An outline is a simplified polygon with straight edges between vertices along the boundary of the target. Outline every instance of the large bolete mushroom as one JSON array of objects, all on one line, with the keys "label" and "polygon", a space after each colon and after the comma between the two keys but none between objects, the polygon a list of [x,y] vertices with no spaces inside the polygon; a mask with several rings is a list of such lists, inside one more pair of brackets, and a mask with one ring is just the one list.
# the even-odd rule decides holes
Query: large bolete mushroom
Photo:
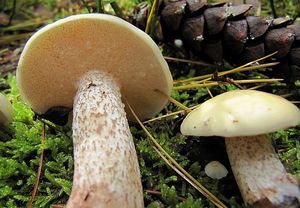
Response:
[{"label": "large bolete mushroom", "polygon": [[141,119],[151,117],[165,106],[167,98],[161,94],[169,95],[172,87],[172,78],[167,65],[159,49],[149,36],[125,21],[114,16],[101,14],[85,14],[81,15],[75,15],[58,21],[43,28],[33,35],[27,43],[21,55],[17,71],[17,83],[24,101],[31,106],[33,110],[39,114],[43,114],[50,108],[60,106],[73,108],[73,115],[74,173],[72,192],[67,207],[130,207],[128,208],[143,207],[143,194],[137,157],[121,97],[129,103]]},{"label": "large bolete mushroom", "polygon": [[299,124],[300,120],[300,113],[297,107],[282,97],[268,93],[251,90],[237,90],[221,94],[205,102],[186,116],[181,126],[181,131],[183,135],[202,136],[220,136],[225,137],[225,141],[227,152],[233,172],[245,203],[252,206],[265,208],[276,207],[299,207],[299,200],[300,195],[299,188],[297,181],[290,175],[286,171],[275,152],[270,139],[267,134],[281,129],[285,129]]},{"label": "large bolete mushroom", "polygon": [[11,122],[12,118],[12,106],[11,104],[4,95],[0,93],[0,124],[5,125],[9,124]]}]

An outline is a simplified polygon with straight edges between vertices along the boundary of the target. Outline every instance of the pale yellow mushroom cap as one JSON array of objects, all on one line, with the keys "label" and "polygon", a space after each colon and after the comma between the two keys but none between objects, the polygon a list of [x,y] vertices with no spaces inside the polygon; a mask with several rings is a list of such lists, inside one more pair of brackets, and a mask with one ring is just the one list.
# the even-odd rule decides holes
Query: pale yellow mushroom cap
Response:
[{"label": "pale yellow mushroom cap", "polygon": [[296,106],[287,100],[279,96],[268,93],[252,90],[236,90],[234,91],[230,91],[214,97],[200,105],[200,106],[187,115],[181,126],[181,131],[183,135],[200,136],[220,136],[224,137],[245,136],[259,135],[273,132],[282,129],[284,129],[298,125],[300,122],[300,111]]},{"label": "pale yellow mushroom cap", "polygon": [[0,124],[6,125],[10,123],[12,119],[12,106],[11,104],[3,94],[0,94]]},{"label": "pale yellow mushroom cap", "polygon": [[56,106],[72,107],[74,96],[78,87],[78,83],[82,75],[92,70],[97,70],[108,73],[116,79],[120,86],[123,98],[126,98],[137,114],[142,119],[151,117],[162,109],[167,102],[167,97],[156,91],[159,90],[168,96],[171,92],[172,86],[172,78],[168,66],[155,42],[145,33],[127,22],[114,16],[102,14],[82,14],[68,17],[46,26],[33,35],[27,43],[21,55],[17,70],[17,82],[22,96],[26,103],[30,105],[34,111],[40,114],[44,113],[50,108]]}]

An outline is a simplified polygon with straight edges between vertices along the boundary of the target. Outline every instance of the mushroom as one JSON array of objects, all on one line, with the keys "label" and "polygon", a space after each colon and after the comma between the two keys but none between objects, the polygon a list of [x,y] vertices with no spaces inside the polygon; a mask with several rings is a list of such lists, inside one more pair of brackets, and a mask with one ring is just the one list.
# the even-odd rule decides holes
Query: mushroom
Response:
[{"label": "mushroom", "polygon": [[143,207],[143,195],[138,162],[134,145],[126,117],[128,106],[124,106],[121,99],[126,100],[135,111],[140,119],[151,117],[165,106],[167,102],[167,97],[161,94],[169,95],[172,87],[172,78],[168,66],[155,42],[145,33],[123,20],[114,16],[101,14],[83,14],[68,17],[46,26],[34,34],[26,44],[19,61],[17,71],[17,82],[22,98],[37,114],[42,114],[52,107],[61,106],[73,109],[73,121],[72,125],[74,152],[74,171],[72,191],[66,207],[131,207]]},{"label": "mushroom", "polygon": [[285,99],[279,96],[263,92],[252,90],[236,90],[221,94],[205,102],[188,114],[181,126],[181,131],[183,135],[202,136],[220,136],[225,137],[225,142],[228,155],[232,170],[240,190],[245,203],[251,206],[268,208],[269,207],[299,207],[299,200],[300,194],[297,181],[290,175],[286,171],[275,152],[268,134],[275,131],[295,126],[300,123],[300,113],[297,107]]},{"label": "mushroom", "polygon": [[228,171],[224,165],[218,161],[211,161],[206,165],[204,169],[207,176],[208,176],[213,179],[221,179],[227,176],[228,172]]},{"label": "mushroom", "polygon": [[11,104],[4,95],[0,93],[0,124],[4,125],[4,126],[9,124],[12,120],[12,106]]}]

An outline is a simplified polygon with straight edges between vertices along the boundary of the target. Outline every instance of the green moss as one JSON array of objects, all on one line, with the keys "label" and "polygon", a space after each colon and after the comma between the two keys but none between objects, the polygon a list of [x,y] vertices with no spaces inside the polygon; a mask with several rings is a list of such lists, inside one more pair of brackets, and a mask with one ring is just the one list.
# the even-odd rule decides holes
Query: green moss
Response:
[{"label": "green moss", "polygon": [[[48,207],[52,204],[65,204],[70,194],[72,185],[73,166],[71,133],[70,128],[52,125],[46,125],[46,136],[44,145],[41,145],[41,136],[43,124],[39,119],[34,120],[34,112],[20,100],[14,76],[9,76],[6,82],[10,84],[11,88],[6,94],[13,104],[13,123],[6,129],[1,132],[7,136],[0,139],[0,207],[25,207],[29,200],[34,186],[40,159],[40,152],[44,148],[44,156],[42,172],[34,207]],[[145,203],[147,207],[176,207],[181,208],[196,207],[214,207],[211,203],[172,170],[165,163],[153,149],[149,140],[146,135],[137,124],[131,123],[131,129],[135,142],[139,160],[145,197]],[[178,115],[148,124],[147,128],[162,147],[192,175],[221,200],[231,207],[240,207],[241,200],[238,192],[227,193],[234,179],[232,175],[228,176],[226,180],[220,181],[211,179],[205,176],[203,165],[208,159],[206,154],[200,149],[202,140],[195,138],[186,138],[179,133],[179,129],[182,119],[182,115]],[[291,129],[286,131],[280,131],[274,134],[276,145],[282,147],[285,151],[280,151],[280,157],[292,174],[297,175],[300,169],[300,143],[296,138],[300,134],[299,129]],[[191,91],[173,91],[171,96],[189,106],[200,103],[209,98],[208,91],[203,88]],[[231,90],[232,86],[211,88],[214,93]],[[165,112],[180,110],[175,105],[169,104]],[[213,155],[220,151],[214,147],[212,150],[207,150]],[[145,190],[155,190],[158,194],[150,194]],[[227,156],[221,154],[222,158]]]},{"label": "green moss", "polygon": [[[7,82],[11,87],[10,91],[6,94],[13,104],[13,121],[6,131],[11,132],[10,139],[2,140],[0,142],[0,207],[25,207],[30,198],[34,185],[39,164],[40,151],[44,149],[45,155],[39,188],[36,200],[34,207],[49,207],[51,203],[62,202],[66,201],[70,192],[71,182],[73,172],[72,149],[72,143],[69,137],[70,133],[68,128],[63,128],[46,126],[46,133],[45,144],[41,145],[41,137],[43,123],[38,120],[33,120],[34,114],[29,107],[24,104],[20,99],[16,85],[15,77],[9,75]],[[50,180],[45,173],[53,177],[53,181]]]}]

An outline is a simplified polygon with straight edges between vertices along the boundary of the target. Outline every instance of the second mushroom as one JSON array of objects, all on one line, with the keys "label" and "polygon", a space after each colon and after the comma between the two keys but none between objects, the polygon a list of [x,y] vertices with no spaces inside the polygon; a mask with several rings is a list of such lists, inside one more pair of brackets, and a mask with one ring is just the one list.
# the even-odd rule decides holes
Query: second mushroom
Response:
[{"label": "second mushroom", "polygon": [[231,167],[245,203],[251,207],[270,208],[288,207],[293,208],[299,207],[299,201],[300,195],[298,182],[292,176],[287,173],[283,165],[280,161],[267,134],[279,130],[295,126],[300,123],[300,111],[296,106],[283,98],[275,95],[263,92],[251,90],[237,90],[224,93],[213,98],[203,103],[197,108],[187,115],[181,126],[181,131],[183,135],[202,136],[220,136],[225,137],[225,141],[227,152]]},{"label": "second mushroom", "polygon": [[[42,114],[52,107],[64,107],[73,108],[73,116],[74,174],[72,192],[67,207],[106,207],[115,208],[126,207],[130,208],[143,207],[143,195],[138,162],[134,145],[126,117],[125,106],[122,101],[127,100],[141,120],[152,116],[163,108],[167,102],[167,98],[161,94],[169,95],[172,87],[172,78],[168,67],[159,49],[149,36],[125,21],[113,16],[101,14],[85,14],[71,16],[51,24],[41,29],[30,38],[25,47],[20,58],[17,71],[17,82],[21,95],[27,104],[29,104],[36,113]],[[129,112],[127,117],[131,118]]]}]

